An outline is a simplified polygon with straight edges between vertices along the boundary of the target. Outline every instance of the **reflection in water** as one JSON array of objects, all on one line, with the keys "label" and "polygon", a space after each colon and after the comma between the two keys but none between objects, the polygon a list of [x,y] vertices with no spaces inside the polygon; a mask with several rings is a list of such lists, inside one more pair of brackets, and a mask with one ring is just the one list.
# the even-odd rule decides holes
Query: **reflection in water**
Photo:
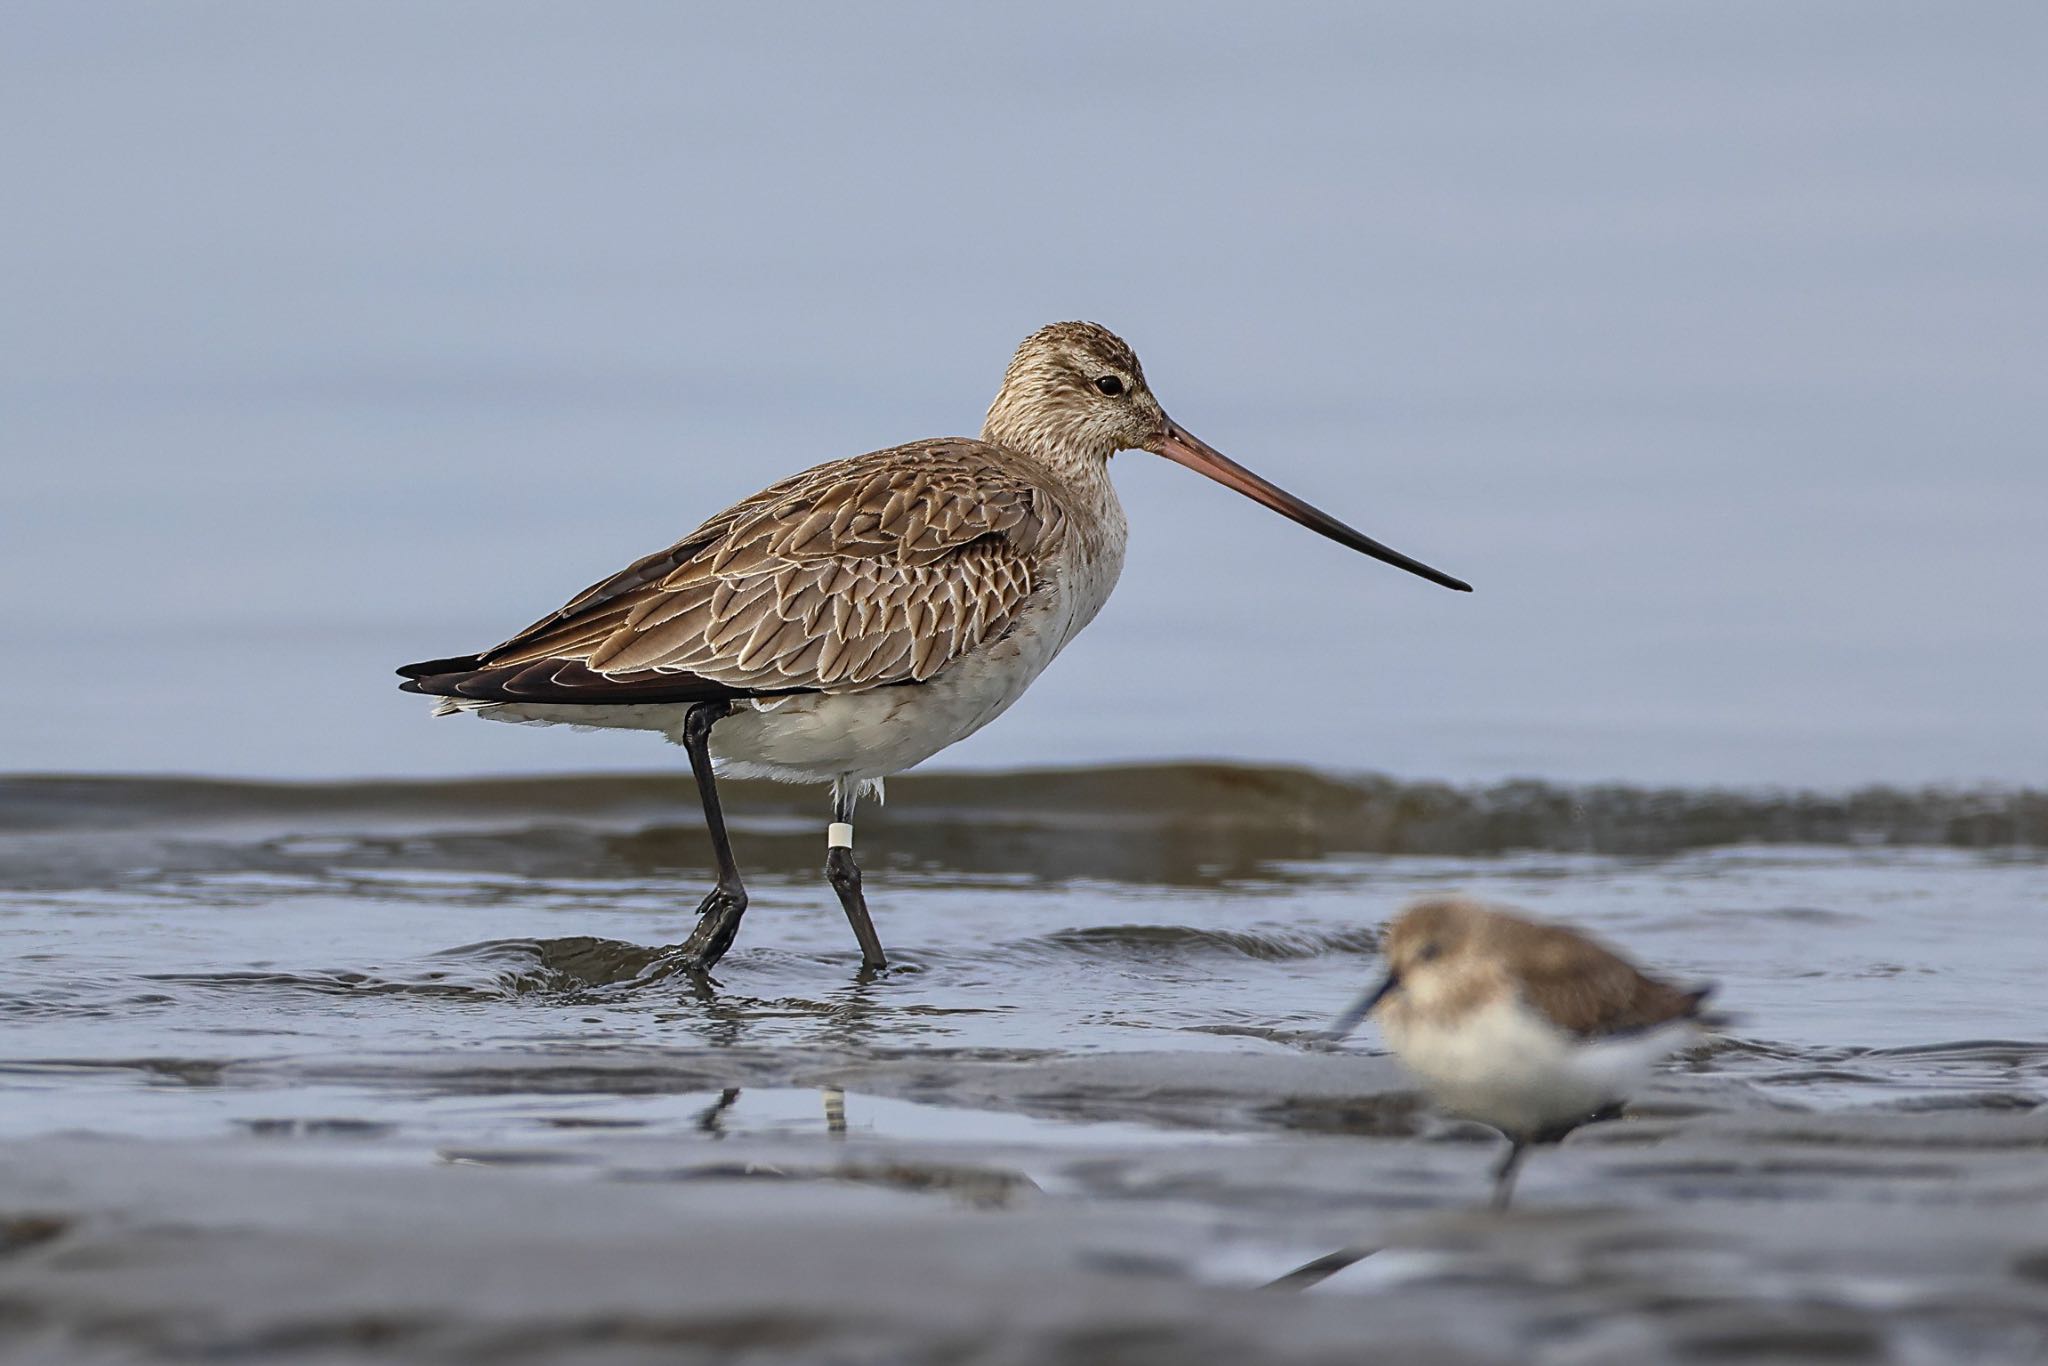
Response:
[{"label": "reflection in water", "polygon": [[[1690,1064],[1699,1075],[1735,1078],[1778,1104],[2030,1105],[2048,1096],[2048,1053],[2028,1004],[2048,965],[2037,917],[2044,808],[2034,794],[1866,793],[1830,798],[1504,787],[1482,791],[1195,765],[1016,777],[932,776],[892,788],[888,839],[904,865],[874,912],[899,961],[884,972],[857,972],[845,951],[843,918],[818,879],[814,812],[781,827],[765,817],[736,837],[768,853],[745,936],[714,978],[689,970],[670,950],[688,928],[669,865],[698,835],[673,821],[674,783],[639,779],[289,787],[154,780],[0,780],[0,1016],[9,1026],[0,1075],[101,1104],[100,1076],[141,1075],[230,1090],[286,1068],[415,1086],[422,1057],[447,1094],[668,1094],[840,1083],[838,1067],[915,1054],[944,1094],[952,1060],[1051,1062],[1106,1052],[1296,1057],[1355,989],[1381,920],[1408,895],[1465,887],[1617,935],[1670,973],[1723,979],[1742,1035]],[[1238,1118],[1259,1126],[1402,1141],[1430,1124],[1406,1094],[1272,1094]],[[1162,1112],[1140,1085],[1102,1097],[1048,1090],[1045,1104],[1071,1114],[1112,1103],[1131,1114]],[[1586,849],[1672,847],[1721,835],[1746,843],[1677,854],[1600,854]],[[411,1116],[396,1092],[354,1117],[405,1127]],[[710,1131],[723,1131],[735,1101],[707,1102]],[[748,794],[770,816],[790,796],[771,788]],[[1455,852],[1393,856],[1370,849],[1426,845]],[[1931,834],[1942,849],[1869,843]]]},{"label": "reflection in water", "polygon": [[[1110,815],[1009,807],[985,818],[929,809],[900,826],[914,865],[874,908],[900,962],[880,974],[852,970],[840,912],[818,883],[816,838],[745,829],[737,837],[787,849],[788,875],[758,878],[747,934],[713,977],[689,971],[668,948],[688,928],[661,860],[696,837],[662,813],[584,812],[571,828],[526,810],[289,811],[291,830],[245,805],[217,818],[141,813],[127,829],[64,825],[0,836],[0,1137],[73,1132],[198,1140],[161,1149],[290,1144],[300,1172],[367,1171],[433,1161],[497,1169],[505,1182],[576,1186],[582,1211],[625,1181],[669,1186],[695,1221],[727,1207],[748,1240],[778,1226],[799,1251],[840,1211],[883,1256],[920,1248],[958,1212],[1003,1221],[1004,1249],[1058,1236],[1061,1272],[1120,1307],[1117,1284],[1188,1285],[1212,1258],[1237,1257],[1224,1285],[1324,1291],[1242,1311],[1308,1318],[1333,1298],[1395,1294],[1477,1315],[1563,1322],[1577,1293],[1682,1318],[1694,1272],[1669,1258],[1708,1257],[1715,1322],[1734,1293],[1777,1307],[1780,1242],[1908,1201],[1966,1210],[1970,1236],[2036,1184],[2048,1058],[2033,1008],[2048,949],[2034,927],[2043,859],[2037,851],[1746,845],[1656,857],[1563,851],[1405,856],[1333,851],[1368,842],[1356,828],[1275,799],[1285,785],[1251,788],[1242,807]],[[1386,1059],[1313,1046],[1370,966],[1379,921],[1406,896],[1464,887],[1612,933],[1673,974],[1720,978],[1744,1035],[1698,1052],[1632,1110],[1531,1171],[1530,1209],[1496,1221],[1472,1209],[1481,1149],[1422,1103]],[[1743,1217],[1735,1234],[1685,1227],[1726,1208]],[[1763,1199],[1815,1212],[1805,1220],[1755,1220]],[[2021,1266],[2040,1239],[2034,1218],[2006,1261]],[[1280,1277],[1273,1274],[1316,1247],[1339,1248]]]},{"label": "reflection in water", "polygon": [[740,1097],[741,1088],[729,1087],[722,1090],[717,1100],[698,1115],[695,1124],[698,1130],[713,1137],[724,1137],[724,1115]]},{"label": "reflection in water", "polygon": [[[698,1131],[714,1138],[725,1137],[728,1114],[742,1095],[742,1087],[729,1087],[722,1090],[716,1100],[697,1115],[693,1125]],[[830,1136],[843,1137],[847,1134],[846,1094],[842,1088],[835,1086],[819,1087],[825,1130]]]},{"label": "reflection in water", "polygon": [[821,1089],[827,1129],[830,1134],[843,1138],[847,1131],[846,1098],[844,1090],[835,1086]]}]

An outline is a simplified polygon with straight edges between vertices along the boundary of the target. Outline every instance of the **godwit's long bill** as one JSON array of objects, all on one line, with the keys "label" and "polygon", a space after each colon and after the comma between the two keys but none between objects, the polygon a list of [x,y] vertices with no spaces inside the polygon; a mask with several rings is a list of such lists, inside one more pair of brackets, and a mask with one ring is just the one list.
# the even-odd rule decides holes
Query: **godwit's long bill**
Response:
[{"label": "godwit's long bill", "polygon": [[1118,450],[1143,449],[1187,465],[1341,544],[1461,592],[1469,585],[1382,545],[1223,456],[1170,419],[1150,391],[1132,349],[1100,325],[1074,322],[1049,325],[1026,339],[1013,357],[978,439],[939,437],[816,466],[733,506],[667,549],[639,560],[491,650],[404,666],[405,690],[443,698],[436,714],[464,711],[509,721],[655,730],[685,748],[700,792],[718,875],[680,952],[689,964],[707,970],[731,945],[748,901],[722,818],[714,774],[832,785],[826,871],[870,967],[885,965],[851,847],[856,798],[973,733],[1003,712],[1100,609],[1120,574],[1128,527],[1106,467]]}]

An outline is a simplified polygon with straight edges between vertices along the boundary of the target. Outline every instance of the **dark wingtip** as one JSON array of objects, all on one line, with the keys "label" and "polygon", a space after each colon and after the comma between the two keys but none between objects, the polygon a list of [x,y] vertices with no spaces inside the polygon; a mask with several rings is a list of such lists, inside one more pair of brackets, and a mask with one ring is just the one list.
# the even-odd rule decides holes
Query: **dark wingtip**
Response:
[{"label": "dark wingtip", "polygon": [[443,674],[472,672],[481,664],[481,656],[473,655],[461,657],[452,657],[419,662],[400,666],[395,672],[399,677],[415,680]]},{"label": "dark wingtip", "polygon": [[682,704],[798,693],[806,689],[757,690],[732,687],[695,674],[643,671],[638,674],[610,675],[591,669],[580,660],[547,658],[498,665],[474,656],[408,665],[398,672],[406,679],[398,687],[408,693],[492,703],[587,704],[591,705]]}]

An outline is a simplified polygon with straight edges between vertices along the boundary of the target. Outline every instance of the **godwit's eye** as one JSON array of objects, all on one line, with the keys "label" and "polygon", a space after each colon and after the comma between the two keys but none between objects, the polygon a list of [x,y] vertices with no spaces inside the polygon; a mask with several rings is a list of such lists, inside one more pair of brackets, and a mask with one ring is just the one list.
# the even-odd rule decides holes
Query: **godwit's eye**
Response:
[{"label": "godwit's eye", "polygon": [[1419,947],[1415,956],[1418,962],[1431,962],[1441,956],[1441,946],[1431,941]]},{"label": "godwit's eye", "polygon": [[1106,375],[1096,379],[1094,383],[1095,387],[1106,396],[1115,397],[1121,396],[1125,391],[1125,386],[1121,379],[1113,375]]}]

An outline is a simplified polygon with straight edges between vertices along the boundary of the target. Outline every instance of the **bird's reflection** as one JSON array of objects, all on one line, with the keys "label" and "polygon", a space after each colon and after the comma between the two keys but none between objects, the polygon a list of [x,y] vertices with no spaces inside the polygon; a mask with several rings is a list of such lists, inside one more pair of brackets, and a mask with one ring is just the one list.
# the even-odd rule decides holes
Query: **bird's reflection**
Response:
[{"label": "bird's reflection", "polygon": [[723,1138],[726,1132],[724,1125],[725,1114],[737,1100],[742,1088],[730,1087],[722,1090],[717,1101],[705,1108],[696,1118],[695,1127],[700,1131],[714,1138]]},{"label": "bird's reflection", "polygon": [[844,1089],[837,1087],[820,1088],[828,1135],[843,1139],[847,1132],[846,1099]]},{"label": "bird's reflection", "polygon": [[[682,1024],[705,1043],[717,1047],[733,1047],[752,1042],[785,1042],[792,1017],[812,1021],[811,1042],[853,1048],[876,1040],[902,1024],[896,1007],[887,995],[886,979],[912,977],[919,969],[902,963],[883,968],[864,968],[850,975],[845,985],[824,999],[804,997],[767,998],[728,990],[717,978],[702,970],[677,967],[673,950],[663,950],[660,965],[640,977],[635,986],[659,985],[680,991],[676,1009],[661,1010],[653,1017],[662,1024]],[[764,1030],[776,1038],[758,1039]]]},{"label": "bird's reflection", "polygon": [[[743,1087],[728,1087],[721,1091],[716,1101],[707,1106],[695,1117],[694,1127],[698,1131],[716,1140],[728,1136],[727,1118],[740,1097]],[[835,1086],[819,1087],[826,1133],[831,1137],[844,1139],[848,1132],[846,1094],[843,1088]]]}]

